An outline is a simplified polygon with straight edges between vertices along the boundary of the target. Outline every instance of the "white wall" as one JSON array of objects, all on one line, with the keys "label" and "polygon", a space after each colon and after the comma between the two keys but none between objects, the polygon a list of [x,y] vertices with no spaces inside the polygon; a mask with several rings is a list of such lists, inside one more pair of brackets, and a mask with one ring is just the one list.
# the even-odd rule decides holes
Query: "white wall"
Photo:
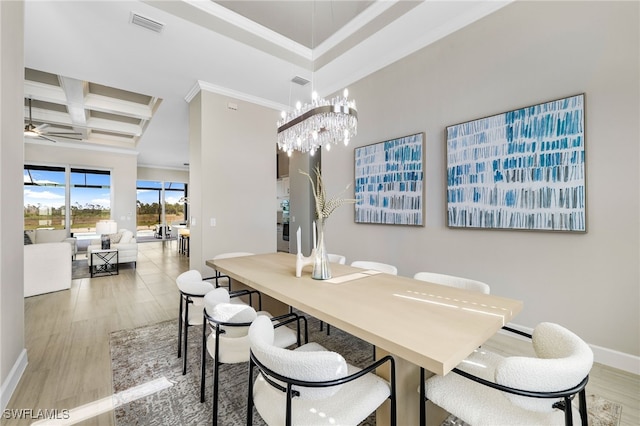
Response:
[{"label": "white wall", "polygon": [[[272,252],[276,251],[276,165],[274,124],[279,116],[277,111],[236,99],[206,91],[202,91],[190,101],[190,175],[191,229],[190,266],[207,273],[212,271],[205,266],[205,261],[220,253],[242,251],[257,253]],[[237,105],[237,111],[227,108],[229,101]],[[211,219],[216,219],[216,226],[211,226]]]},{"label": "white wall", "polygon": [[24,62],[23,57],[23,38],[24,4],[20,1],[0,2],[0,411],[5,408],[27,364],[24,331],[24,313],[22,227],[15,225],[23,222],[22,183],[23,156],[22,143]]},{"label": "white wall", "polygon": [[111,174],[112,197],[111,204],[111,218],[117,222],[120,229],[136,230],[136,209],[137,193],[136,189],[137,171],[137,158],[136,154],[107,150],[101,151],[73,148],[71,144],[66,145],[62,142],[54,143],[45,141],[44,143],[25,143],[25,157],[24,162],[30,164],[59,165],[69,165],[76,167],[96,168],[110,170]]},{"label": "white wall", "polygon": [[[524,309],[513,322],[530,328],[542,321],[555,321],[575,331],[590,344],[636,356],[640,355],[639,198],[639,39],[639,4],[635,2],[517,2],[348,87],[359,106],[359,133],[349,147],[323,152],[323,174],[330,194],[354,179],[353,148],[422,131],[426,132],[426,227],[409,227],[354,224],[353,206],[341,207],[330,219],[326,237],[328,251],[345,253],[349,262],[360,258],[397,264],[401,275],[410,276],[419,271],[432,271],[474,278],[489,283],[493,294],[524,300]],[[585,234],[447,229],[446,224],[445,126],[579,93],[586,93],[587,214],[589,231]],[[629,357],[636,370],[640,370],[637,358]]]},{"label": "white wall", "polygon": [[172,182],[188,183],[189,179],[189,170],[182,170],[148,167],[137,167],[137,180],[159,181]]}]

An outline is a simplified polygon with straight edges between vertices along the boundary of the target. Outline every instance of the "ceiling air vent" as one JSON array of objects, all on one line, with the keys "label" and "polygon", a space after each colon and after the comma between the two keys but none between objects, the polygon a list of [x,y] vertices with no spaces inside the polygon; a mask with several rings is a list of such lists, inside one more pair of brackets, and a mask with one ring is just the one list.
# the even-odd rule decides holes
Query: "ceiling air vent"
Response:
[{"label": "ceiling air vent", "polygon": [[299,76],[295,76],[291,81],[291,82],[304,86],[310,82],[310,81],[304,78]]},{"label": "ceiling air vent", "polygon": [[154,20],[138,14],[134,12],[131,12],[131,17],[130,21],[131,23],[152,31],[159,33],[163,30],[164,24]]}]

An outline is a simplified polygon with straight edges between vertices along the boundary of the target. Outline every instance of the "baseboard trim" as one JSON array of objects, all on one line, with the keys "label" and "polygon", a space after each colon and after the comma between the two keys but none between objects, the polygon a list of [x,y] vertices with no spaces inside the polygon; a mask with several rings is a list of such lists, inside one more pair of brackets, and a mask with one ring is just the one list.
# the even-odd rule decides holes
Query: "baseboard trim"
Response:
[{"label": "baseboard trim", "polygon": [[604,365],[622,370],[636,375],[640,375],[640,357],[598,346],[589,344],[594,353],[594,361]]},{"label": "baseboard trim", "polygon": [[4,411],[24,372],[28,363],[27,352],[26,348],[23,349],[11,370],[7,378],[0,387],[0,405],[1,411]]},{"label": "baseboard trim", "polygon": [[[640,357],[603,347],[591,344],[589,344],[594,354],[594,361],[601,364],[614,368],[619,369],[632,374],[640,375]],[[515,324],[509,324],[510,327],[530,334],[534,331],[531,328]],[[500,331],[506,333],[508,332],[502,331]]]}]

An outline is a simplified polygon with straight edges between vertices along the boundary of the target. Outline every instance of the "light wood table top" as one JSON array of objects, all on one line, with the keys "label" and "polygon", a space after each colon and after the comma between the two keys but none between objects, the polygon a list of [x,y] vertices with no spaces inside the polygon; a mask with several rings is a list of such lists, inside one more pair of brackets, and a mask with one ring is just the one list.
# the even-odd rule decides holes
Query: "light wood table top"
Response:
[{"label": "light wood table top", "polygon": [[387,274],[363,274],[364,270],[345,265],[331,264],[333,280],[321,281],[310,278],[311,266],[305,267],[300,278],[295,277],[295,255],[284,253],[271,253],[258,255],[205,261],[207,265],[255,289],[373,344],[377,347],[439,375],[446,374],[520,312],[523,306],[523,302],[493,295],[487,295]]}]

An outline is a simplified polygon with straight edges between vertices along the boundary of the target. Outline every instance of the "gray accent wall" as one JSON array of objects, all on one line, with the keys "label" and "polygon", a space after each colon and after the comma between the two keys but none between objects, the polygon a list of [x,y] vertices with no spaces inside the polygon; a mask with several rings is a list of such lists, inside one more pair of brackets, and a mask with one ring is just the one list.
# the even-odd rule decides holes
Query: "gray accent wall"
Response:
[{"label": "gray accent wall", "polygon": [[[472,278],[489,283],[493,294],[524,300],[524,308],[513,323],[530,328],[543,321],[557,322],[577,333],[589,343],[628,360],[637,374],[640,351],[639,198],[640,37],[639,32],[639,2],[538,2],[518,1],[348,87],[351,95],[358,101],[359,131],[348,148],[340,146],[322,154],[323,174],[330,195],[354,179],[353,148],[419,132],[426,132],[425,195],[426,227],[411,227],[355,224],[353,206],[340,207],[328,221],[326,232],[327,250],[347,256],[347,262],[369,259],[398,265],[400,275],[411,276],[418,271],[432,271]],[[446,225],[446,203],[445,130],[446,126],[580,93],[586,94],[587,234],[449,229]]]}]

